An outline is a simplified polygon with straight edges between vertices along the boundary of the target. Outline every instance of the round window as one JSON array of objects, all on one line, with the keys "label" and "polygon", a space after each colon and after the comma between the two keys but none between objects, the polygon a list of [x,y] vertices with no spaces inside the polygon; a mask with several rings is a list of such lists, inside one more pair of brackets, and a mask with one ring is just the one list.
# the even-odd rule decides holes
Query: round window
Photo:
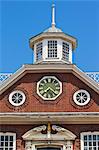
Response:
[{"label": "round window", "polygon": [[9,96],[9,102],[14,106],[18,106],[22,105],[25,101],[26,98],[24,93],[22,91],[16,90],[18,91],[13,91]]},{"label": "round window", "polygon": [[80,106],[83,106],[89,103],[90,99],[90,94],[85,90],[79,90],[75,92],[73,96],[73,99],[76,104]]}]

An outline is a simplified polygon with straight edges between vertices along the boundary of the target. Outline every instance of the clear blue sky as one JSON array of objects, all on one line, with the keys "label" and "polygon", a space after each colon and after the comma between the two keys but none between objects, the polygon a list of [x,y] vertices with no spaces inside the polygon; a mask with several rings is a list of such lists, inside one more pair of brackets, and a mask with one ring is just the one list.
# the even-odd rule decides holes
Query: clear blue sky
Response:
[{"label": "clear blue sky", "polygon": [[[53,0],[0,0],[0,55],[0,72],[14,72],[24,64],[32,64],[33,60],[33,53],[31,49],[29,47],[29,38],[41,32],[47,28],[51,25],[51,7]],[[75,51],[73,56],[74,62],[78,67],[84,71],[99,71],[99,1],[97,0],[82,0],[84,1],[78,0],[54,0],[56,7],[56,23],[57,27],[61,28],[64,32],[69,34],[77,38],[78,42],[78,46]]]}]

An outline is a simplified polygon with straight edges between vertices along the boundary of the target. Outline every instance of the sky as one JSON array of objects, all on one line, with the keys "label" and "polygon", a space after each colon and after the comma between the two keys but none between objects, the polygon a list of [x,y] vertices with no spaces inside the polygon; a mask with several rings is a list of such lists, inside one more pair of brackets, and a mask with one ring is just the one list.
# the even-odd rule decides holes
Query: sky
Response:
[{"label": "sky", "polygon": [[51,26],[51,6],[53,2],[55,3],[56,19],[56,27],[60,28],[64,32],[68,34],[77,38],[77,47],[73,53],[73,63],[77,65],[82,71],[89,72],[93,71],[94,72],[99,72],[99,1],[97,0],[0,0],[0,73],[13,73],[18,69],[24,64],[33,64],[33,52],[31,48],[30,50],[29,43],[29,39],[39,33],[40,33]]}]

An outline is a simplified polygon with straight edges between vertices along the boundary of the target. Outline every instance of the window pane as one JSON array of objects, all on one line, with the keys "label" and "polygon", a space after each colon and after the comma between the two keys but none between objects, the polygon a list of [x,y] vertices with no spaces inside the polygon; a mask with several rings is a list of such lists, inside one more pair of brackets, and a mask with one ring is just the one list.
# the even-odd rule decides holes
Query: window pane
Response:
[{"label": "window pane", "polygon": [[4,141],[4,136],[1,136],[1,141]]},{"label": "window pane", "polygon": [[10,136],[10,141],[13,141],[13,136]]},{"label": "window pane", "polygon": [[8,136],[5,136],[5,141],[8,141]]}]

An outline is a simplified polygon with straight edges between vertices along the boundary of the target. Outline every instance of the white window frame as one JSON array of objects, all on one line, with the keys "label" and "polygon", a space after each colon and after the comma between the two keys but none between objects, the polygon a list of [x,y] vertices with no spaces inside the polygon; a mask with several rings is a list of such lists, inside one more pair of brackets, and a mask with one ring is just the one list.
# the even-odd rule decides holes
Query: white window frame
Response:
[{"label": "white window frame", "polygon": [[69,148],[67,147],[66,149],[66,145],[67,146],[71,146],[71,149],[68,149],[70,150],[73,150],[73,141],[64,141],[60,142],[59,140],[58,142],[52,141],[47,141],[49,142],[44,141],[46,142],[42,141],[43,142],[39,141],[39,143],[34,141],[35,142],[31,141],[26,141],[26,143],[27,147],[24,149],[29,150],[37,150],[37,148],[50,147],[60,148],[61,150],[69,150],[67,149]]},{"label": "white window frame", "polygon": [[[18,90],[14,90],[16,91],[11,92],[9,96],[9,101],[12,105],[17,107],[22,105],[25,101],[26,97],[23,91]],[[15,93],[19,93],[23,96],[23,100],[19,103],[14,103],[12,100],[12,98]]]},{"label": "white window frame", "polygon": [[[73,99],[75,103],[79,106],[84,106],[88,104],[90,100],[90,95],[88,91],[82,89],[77,91],[76,91],[73,96]],[[87,99],[84,103],[80,103],[79,100],[78,102],[76,97],[78,93],[79,94],[81,92],[82,92],[86,94],[87,95]]]},{"label": "white window frame", "polygon": [[35,55],[36,53],[35,60],[38,62],[42,60],[42,54],[41,55],[41,58],[39,59],[37,59],[37,53],[38,55],[37,51],[37,47],[39,43],[40,45],[41,43],[42,47],[41,53],[42,53],[43,53],[43,42],[41,41],[37,43],[36,44],[36,51]]},{"label": "white window frame", "polygon": [[[61,52],[62,54],[61,49],[61,39],[55,39],[57,38],[54,39],[50,38],[52,39],[47,39],[43,41],[44,46],[43,44],[44,48],[43,46],[43,57],[44,61],[60,61],[61,59]],[[53,58],[48,57],[48,41],[57,41],[57,57],[53,57]]]},{"label": "white window frame", "polygon": [[[81,148],[81,150],[84,150],[84,142],[83,138],[86,134],[87,136],[90,135],[99,135],[99,132],[82,132],[80,135]],[[97,149],[98,150],[98,146]]]},{"label": "white window frame", "polygon": [[[7,133],[0,132],[0,136],[13,136],[13,150],[16,150],[16,133],[6,132]],[[5,148],[5,147],[6,146],[2,147]]]},{"label": "white window frame", "polygon": [[[53,39],[55,38],[46,38],[48,39],[44,39],[40,41],[35,44],[34,45],[34,63],[39,63],[43,61],[44,62],[48,62],[46,61],[51,62],[58,62],[62,61],[64,63],[72,63],[72,44],[70,42],[63,40],[59,38],[57,39],[58,38]],[[57,41],[57,57],[49,58],[48,57],[48,41]],[[68,61],[62,58],[64,57],[62,55],[63,51],[63,45],[62,44],[63,42],[68,44],[69,46],[69,60]],[[37,54],[36,49],[36,45],[40,43],[42,43],[42,59],[38,60],[36,58],[36,52]]]}]

